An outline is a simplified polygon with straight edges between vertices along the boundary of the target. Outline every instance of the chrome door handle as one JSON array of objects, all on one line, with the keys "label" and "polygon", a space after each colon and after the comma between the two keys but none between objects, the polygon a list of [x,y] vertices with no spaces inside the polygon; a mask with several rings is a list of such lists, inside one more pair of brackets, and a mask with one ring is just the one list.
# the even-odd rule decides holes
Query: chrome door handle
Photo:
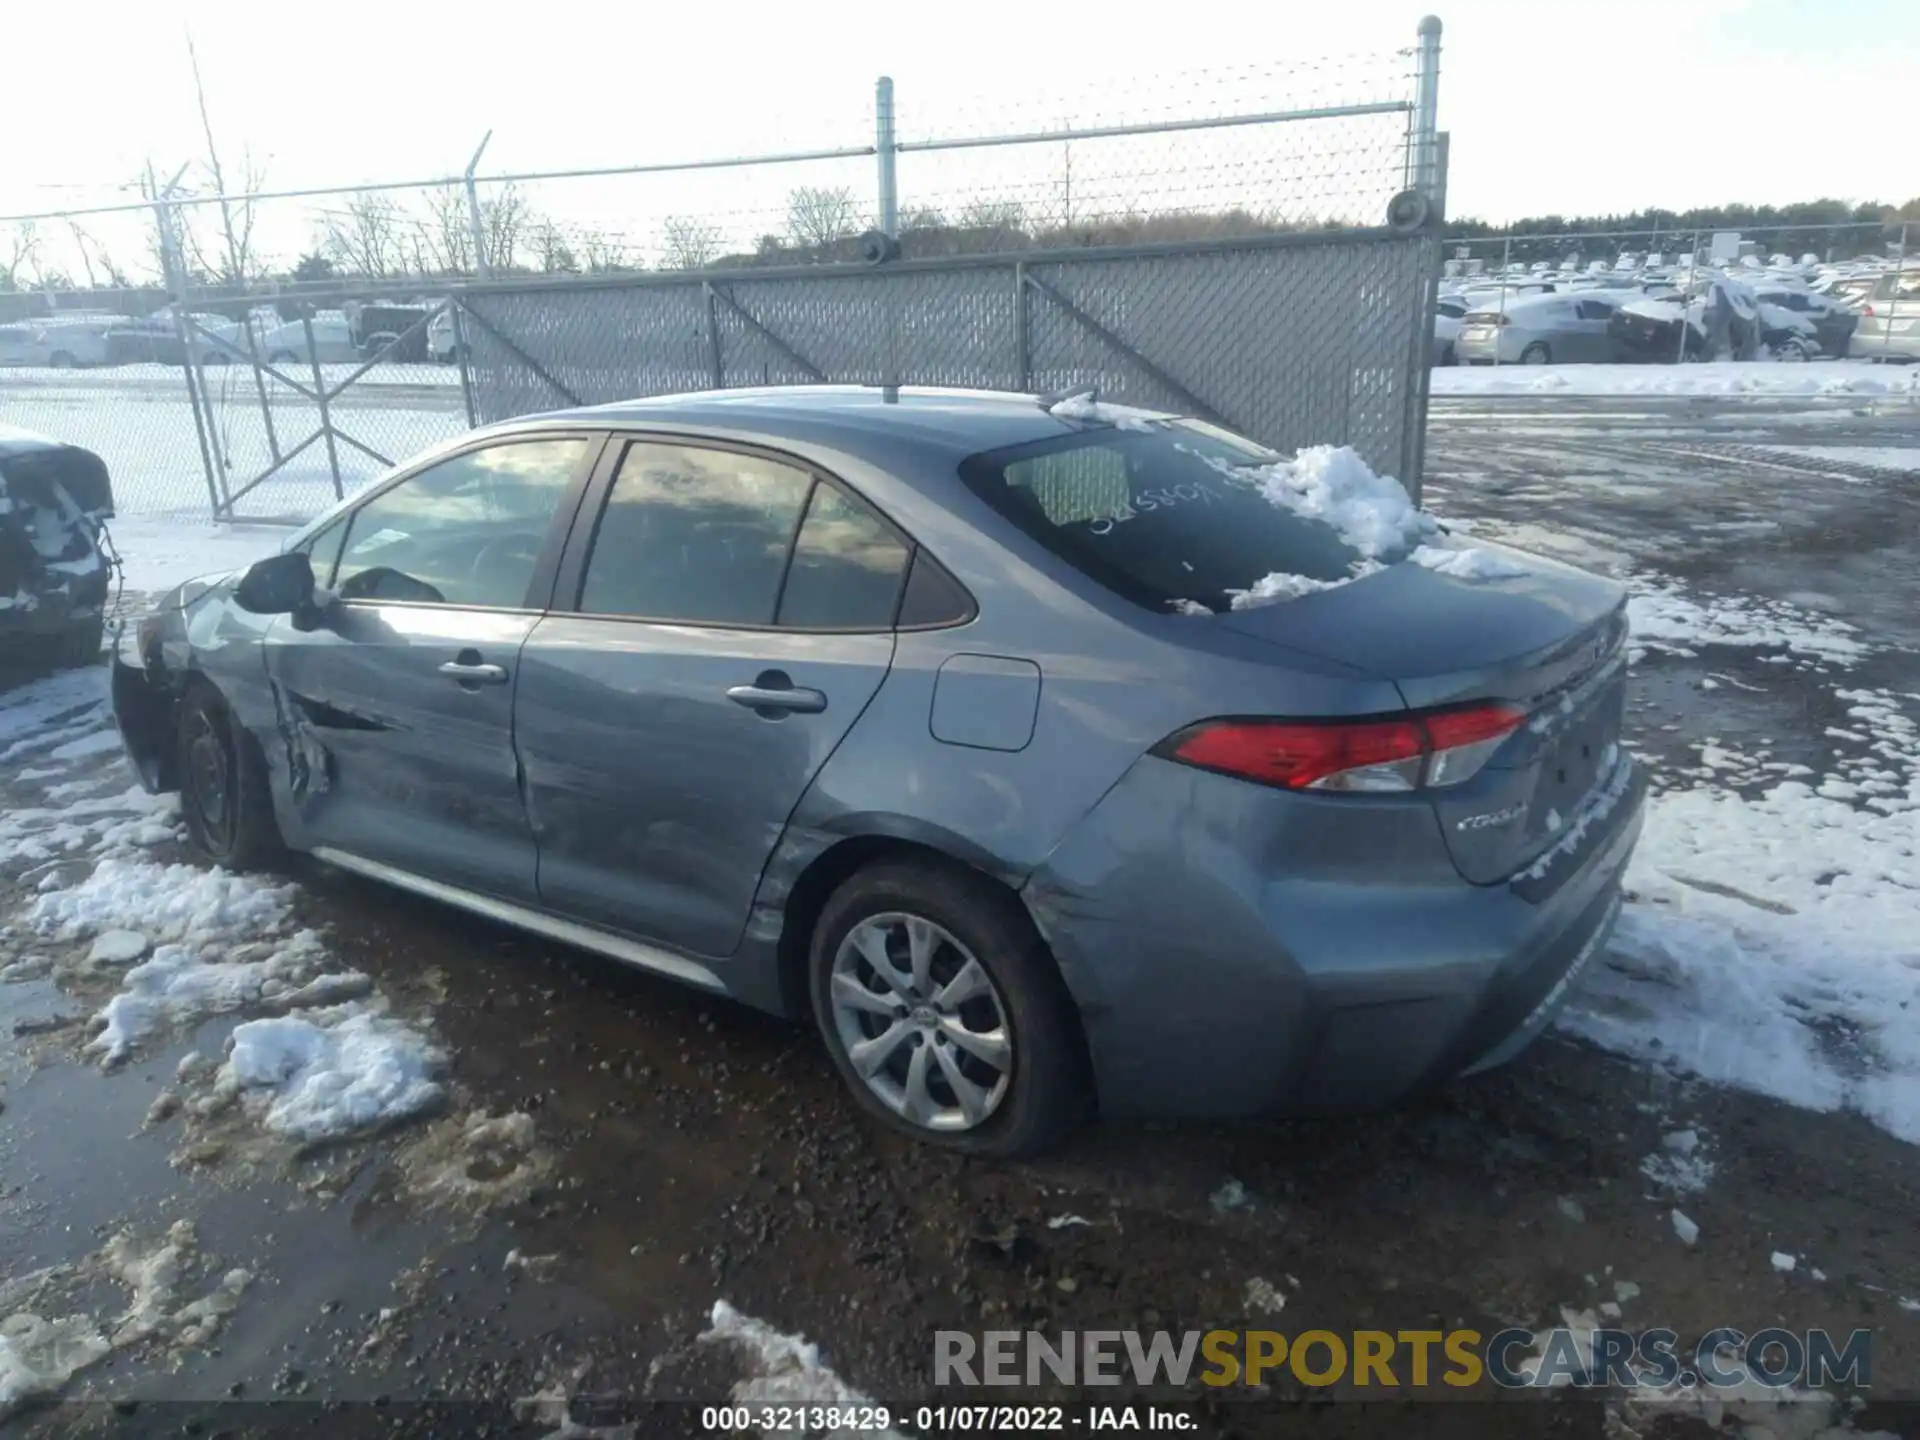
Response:
[{"label": "chrome door handle", "polygon": [[814,689],[791,687],[770,687],[756,684],[732,686],[726,692],[728,698],[743,706],[764,712],[821,713],[827,706],[827,698],[823,692]]},{"label": "chrome door handle", "polygon": [[492,685],[505,684],[509,674],[503,666],[486,663],[464,663],[457,661],[449,661],[438,666],[439,673],[464,686]]}]

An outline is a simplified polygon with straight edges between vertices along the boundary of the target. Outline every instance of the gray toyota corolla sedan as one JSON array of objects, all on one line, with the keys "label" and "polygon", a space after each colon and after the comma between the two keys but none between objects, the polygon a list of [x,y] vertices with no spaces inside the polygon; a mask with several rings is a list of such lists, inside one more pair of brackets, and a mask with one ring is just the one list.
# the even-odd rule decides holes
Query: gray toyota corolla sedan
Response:
[{"label": "gray toyota corolla sedan", "polygon": [[268,864],[284,848],[817,1025],[858,1103],[908,1134],[983,1153],[1043,1149],[1095,1104],[1108,1115],[1209,1116],[1367,1108],[1512,1055],[1540,1029],[1609,932],[1640,818],[1642,783],[1621,745],[1624,596],[1618,585],[1547,560],[1454,539],[1391,497],[1342,509],[1310,485],[1291,498],[1274,490],[1282,459],[1212,424],[1086,403],[968,392],[799,387],[680,396],[547,415],[477,431],[398,470],[243,572],[183,586],[118,647],[113,695],[126,746],[147,786],[179,790],[191,837],[222,865]]}]

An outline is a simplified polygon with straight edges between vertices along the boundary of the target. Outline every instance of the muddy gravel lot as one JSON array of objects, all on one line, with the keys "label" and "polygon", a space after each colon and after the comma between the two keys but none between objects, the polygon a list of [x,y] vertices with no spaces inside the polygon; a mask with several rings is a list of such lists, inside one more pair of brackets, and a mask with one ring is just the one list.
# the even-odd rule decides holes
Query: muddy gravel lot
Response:
[{"label": "muddy gravel lot", "polygon": [[[857,1120],[811,1033],[305,861],[254,890],[202,891],[165,808],[138,795],[112,744],[99,671],[14,683],[0,705],[0,1348],[0,1397],[13,1363],[17,1399],[0,1432],[57,1435],[702,1433],[702,1405],[807,1394],[873,1397],[911,1434],[917,1405],[980,1397],[934,1388],[933,1337],[938,1330],[1500,1329],[1559,1325],[1872,1331],[1871,1384],[1777,1406],[1472,1390],[1382,1401],[1349,1385],[1310,1391],[1283,1371],[1261,1392],[1022,1389],[992,1396],[1066,1403],[1068,1429],[1087,1429],[1086,1404],[1156,1400],[1209,1435],[1920,1435],[1920,1149],[1902,1135],[1909,1075],[1885,1042],[1876,1068],[1847,1012],[1804,1005],[1784,1017],[1842,1086],[1820,1109],[1771,1097],[1772,1029],[1728,1030],[1698,1064],[1686,1046],[1721,1000],[1680,948],[1662,970],[1647,959],[1665,899],[1652,893],[1576,1019],[1509,1065],[1387,1114],[1313,1123],[1090,1128],[1056,1159],[1025,1165],[969,1162],[898,1142]],[[1898,807],[1863,808],[1913,774],[1912,718],[1920,714],[1920,474],[1840,458],[1920,445],[1920,413],[1796,402],[1460,401],[1434,407],[1427,502],[1468,529],[1632,576],[1653,626],[1635,670],[1629,735],[1667,794],[1710,789],[1730,805],[1804,771],[1832,804],[1898,821]],[[220,1077],[236,1023],[336,1003],[364,1006],[367,1028],[422,1038],[420,1104],[370,1133],[320,1134],[281,1124]],[[235,974],[268,932],[311,960],[163,1015],[113,1064],[96,1044],[102,1010],[171,933],[221,936]],[[1733,946],[1805,916],[1795,896],[1703,873],[1690,879]],[[103,865],[125,870],[114,924],[59,905]]]}]

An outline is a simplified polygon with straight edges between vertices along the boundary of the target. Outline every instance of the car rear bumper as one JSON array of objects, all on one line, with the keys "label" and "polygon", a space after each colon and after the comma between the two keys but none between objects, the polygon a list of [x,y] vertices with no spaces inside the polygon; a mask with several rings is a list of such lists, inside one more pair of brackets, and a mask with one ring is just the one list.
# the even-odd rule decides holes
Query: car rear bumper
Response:
[{"label": "car rear bumper", "polygon": [[156,683],[144,665],[138,651],[137,627],[127,626],[117,637],[111,661],[111,698],[114,717],[126,755],[143,787],[153,794],[176,788],[171,772],[172,702],[164,687]]},{"label": "car rear bumper", "polygon": [[[1155,760],[1141,761],[1030,881],[1025,895],[1080,1008],[1104,1112],[1110,1115],[1207,1116],[1347,1113],[1375,1108],[1512,1057],[1546,1027],[1605,944],[1619,909],[1622,877],[1640,829],[1645,784],[1623,756],[1627,781],[1560,860],[1556,885],[1469,885],[1452,868],[1436,820],[1407,806],[1400,853],[1380,856],[1381,883],[1356,874],[1339,829],[1373,797],[1309,797],[1272,791]],[[1245,853],[1258,810],[1257,830],[1277,839],[1262,853]]]}]

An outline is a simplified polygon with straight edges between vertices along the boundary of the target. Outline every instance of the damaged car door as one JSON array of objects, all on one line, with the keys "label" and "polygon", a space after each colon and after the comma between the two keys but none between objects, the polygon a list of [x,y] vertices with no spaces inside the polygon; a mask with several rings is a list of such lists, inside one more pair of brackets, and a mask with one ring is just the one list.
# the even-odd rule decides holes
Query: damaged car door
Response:
[{"label": "damaged car door", "polygon": [[434,880],[523,901],[535,898],[535,852],[520,793],[511,722],[521,647],[544,609],[558,552],[599,439],[579,433],[526,436],[478,445],[389,483],[312,540],[319,590],[313,611],[276,620],[264,646],[282,754],[275,768],[288,792],[278,808],[290,842],[304,849],[329,849]]}]

